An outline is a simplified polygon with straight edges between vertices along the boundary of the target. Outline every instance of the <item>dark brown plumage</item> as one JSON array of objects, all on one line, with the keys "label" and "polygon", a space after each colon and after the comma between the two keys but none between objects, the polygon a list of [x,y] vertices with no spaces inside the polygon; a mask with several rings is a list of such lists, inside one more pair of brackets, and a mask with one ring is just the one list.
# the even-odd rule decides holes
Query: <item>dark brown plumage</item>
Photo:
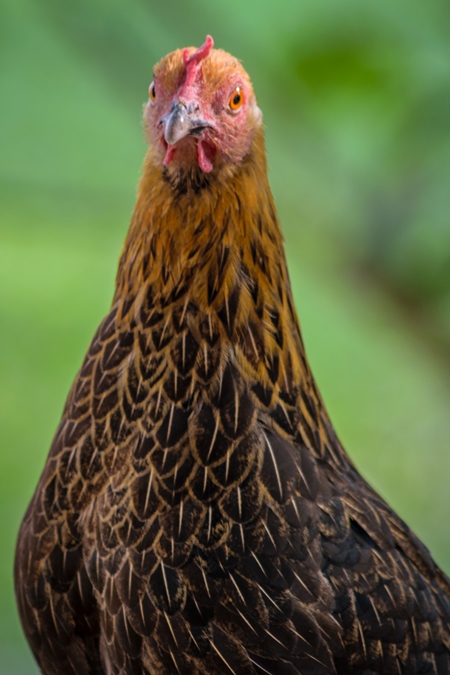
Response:
[{"label": "dark brown plumage", "polygon": [[121,674],[325,675],[450,673],[450,584],[418,539],[358,474],[336,438],[307,363],[293,304],[277,217],[267,179],[261,118],[248,77],[237,61],[207,42],[200,50],[176,51],[157,65],[145,121],[152,146],[147,157],[131,227],[122,253],[112,309],[99,327],[71,391],[45,467],[19,534],[15,572],[18,604],[24,630],[44,675]]}]

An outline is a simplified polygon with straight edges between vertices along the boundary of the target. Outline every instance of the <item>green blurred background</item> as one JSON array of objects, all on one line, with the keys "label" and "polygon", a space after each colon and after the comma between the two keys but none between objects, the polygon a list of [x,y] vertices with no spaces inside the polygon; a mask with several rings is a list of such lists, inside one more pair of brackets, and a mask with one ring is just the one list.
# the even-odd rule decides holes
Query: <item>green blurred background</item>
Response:
[{"label": "green blurred background", "polygon": [[37,481],[71,383],[93,333],[111,300],[117,259],[127,228],[144,151],[140,117],[154,62],[174,48],[201,43],[209,32],[217,44],[242,59],[253,80],[266,123],[271,182],[285,233],[291,276],[310,360],[338,433],[360,470],[422,538],[446,571],[450,572],[450,214],[450,7],[449,2],[332,0],[227,1],[83,0],[66,4],[57,0],[3,0],[0,9],[1,109],[0,144],[0,521],[2,553],[0,559],[0,670],[3,675],[28,675],[37,672],[20,631],[12,590],[13,549],[19,523]]}]

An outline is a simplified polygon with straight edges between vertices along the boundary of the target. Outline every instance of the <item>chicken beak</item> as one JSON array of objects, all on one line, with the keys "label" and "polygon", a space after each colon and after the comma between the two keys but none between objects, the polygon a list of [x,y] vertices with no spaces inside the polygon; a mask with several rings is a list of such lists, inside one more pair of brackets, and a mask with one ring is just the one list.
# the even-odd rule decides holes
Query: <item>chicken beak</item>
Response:
[{"label": "chicken beak", "polygon": [[162,117],[161,121],[164,126],[164,139],[168,145],[173,145],[183,138],[189,135],[200,135],[201,131],[211,125],[204,120],[194,118],[184,103],[178,102],[173,104],[169,113]]}]

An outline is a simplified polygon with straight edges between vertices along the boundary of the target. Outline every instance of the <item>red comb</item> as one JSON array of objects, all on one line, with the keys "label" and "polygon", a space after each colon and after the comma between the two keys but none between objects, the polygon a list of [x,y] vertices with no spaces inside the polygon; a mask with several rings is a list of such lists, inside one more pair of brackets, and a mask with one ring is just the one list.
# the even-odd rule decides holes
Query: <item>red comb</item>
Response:
[{"label": "red comb", "polygon": [[209,55],[210,52],[214,45],[213,38],[207,34],[204,44],[189,56],[189,49],[187,48],[183,50],[183,59],[187,74],[185,86],[191,83],[196,73],[198,64]]},{"label": "red comb", "polygon": [[184,65],[188,68],[193,62],[198,63],[202,60],[207,57],[214,45],[213,38],[209,35],[207,35],[204,44],[200,47],[192,54],[189,57],[189,52],[188,48],[183,50],[183,57]]}]

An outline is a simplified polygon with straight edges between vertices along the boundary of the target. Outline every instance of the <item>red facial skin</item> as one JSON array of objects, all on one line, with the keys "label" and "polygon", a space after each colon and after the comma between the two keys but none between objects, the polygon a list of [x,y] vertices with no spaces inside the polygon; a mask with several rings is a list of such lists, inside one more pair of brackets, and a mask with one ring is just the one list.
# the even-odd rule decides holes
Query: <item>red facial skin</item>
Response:
[{"label": "red facial skin", "polygon": [[[197,50],[190,48],[173,52],[156,65],[150,91],[154,88],[154,100],[151,94],[144,115],[148,139],[153,149],[154,159],[166,166],[170,172],[182,170],[191,171],[199,169],[206,173],[220,170],[226,166],[228,170],[242,161],[249,149],[255,128],[261,125],[262,120],[248,75],[237,60],[225,52],[212,49],[212,39],[208,36],[204,45]],[[170,146],[164,139],[164,117],[169,115],[173,104],[183,103],[194,119],[199,119],[210,125],[197,135],[188,135]],[[230,106],[230,102],[239,86],[243,104],[234,111]]]}]

